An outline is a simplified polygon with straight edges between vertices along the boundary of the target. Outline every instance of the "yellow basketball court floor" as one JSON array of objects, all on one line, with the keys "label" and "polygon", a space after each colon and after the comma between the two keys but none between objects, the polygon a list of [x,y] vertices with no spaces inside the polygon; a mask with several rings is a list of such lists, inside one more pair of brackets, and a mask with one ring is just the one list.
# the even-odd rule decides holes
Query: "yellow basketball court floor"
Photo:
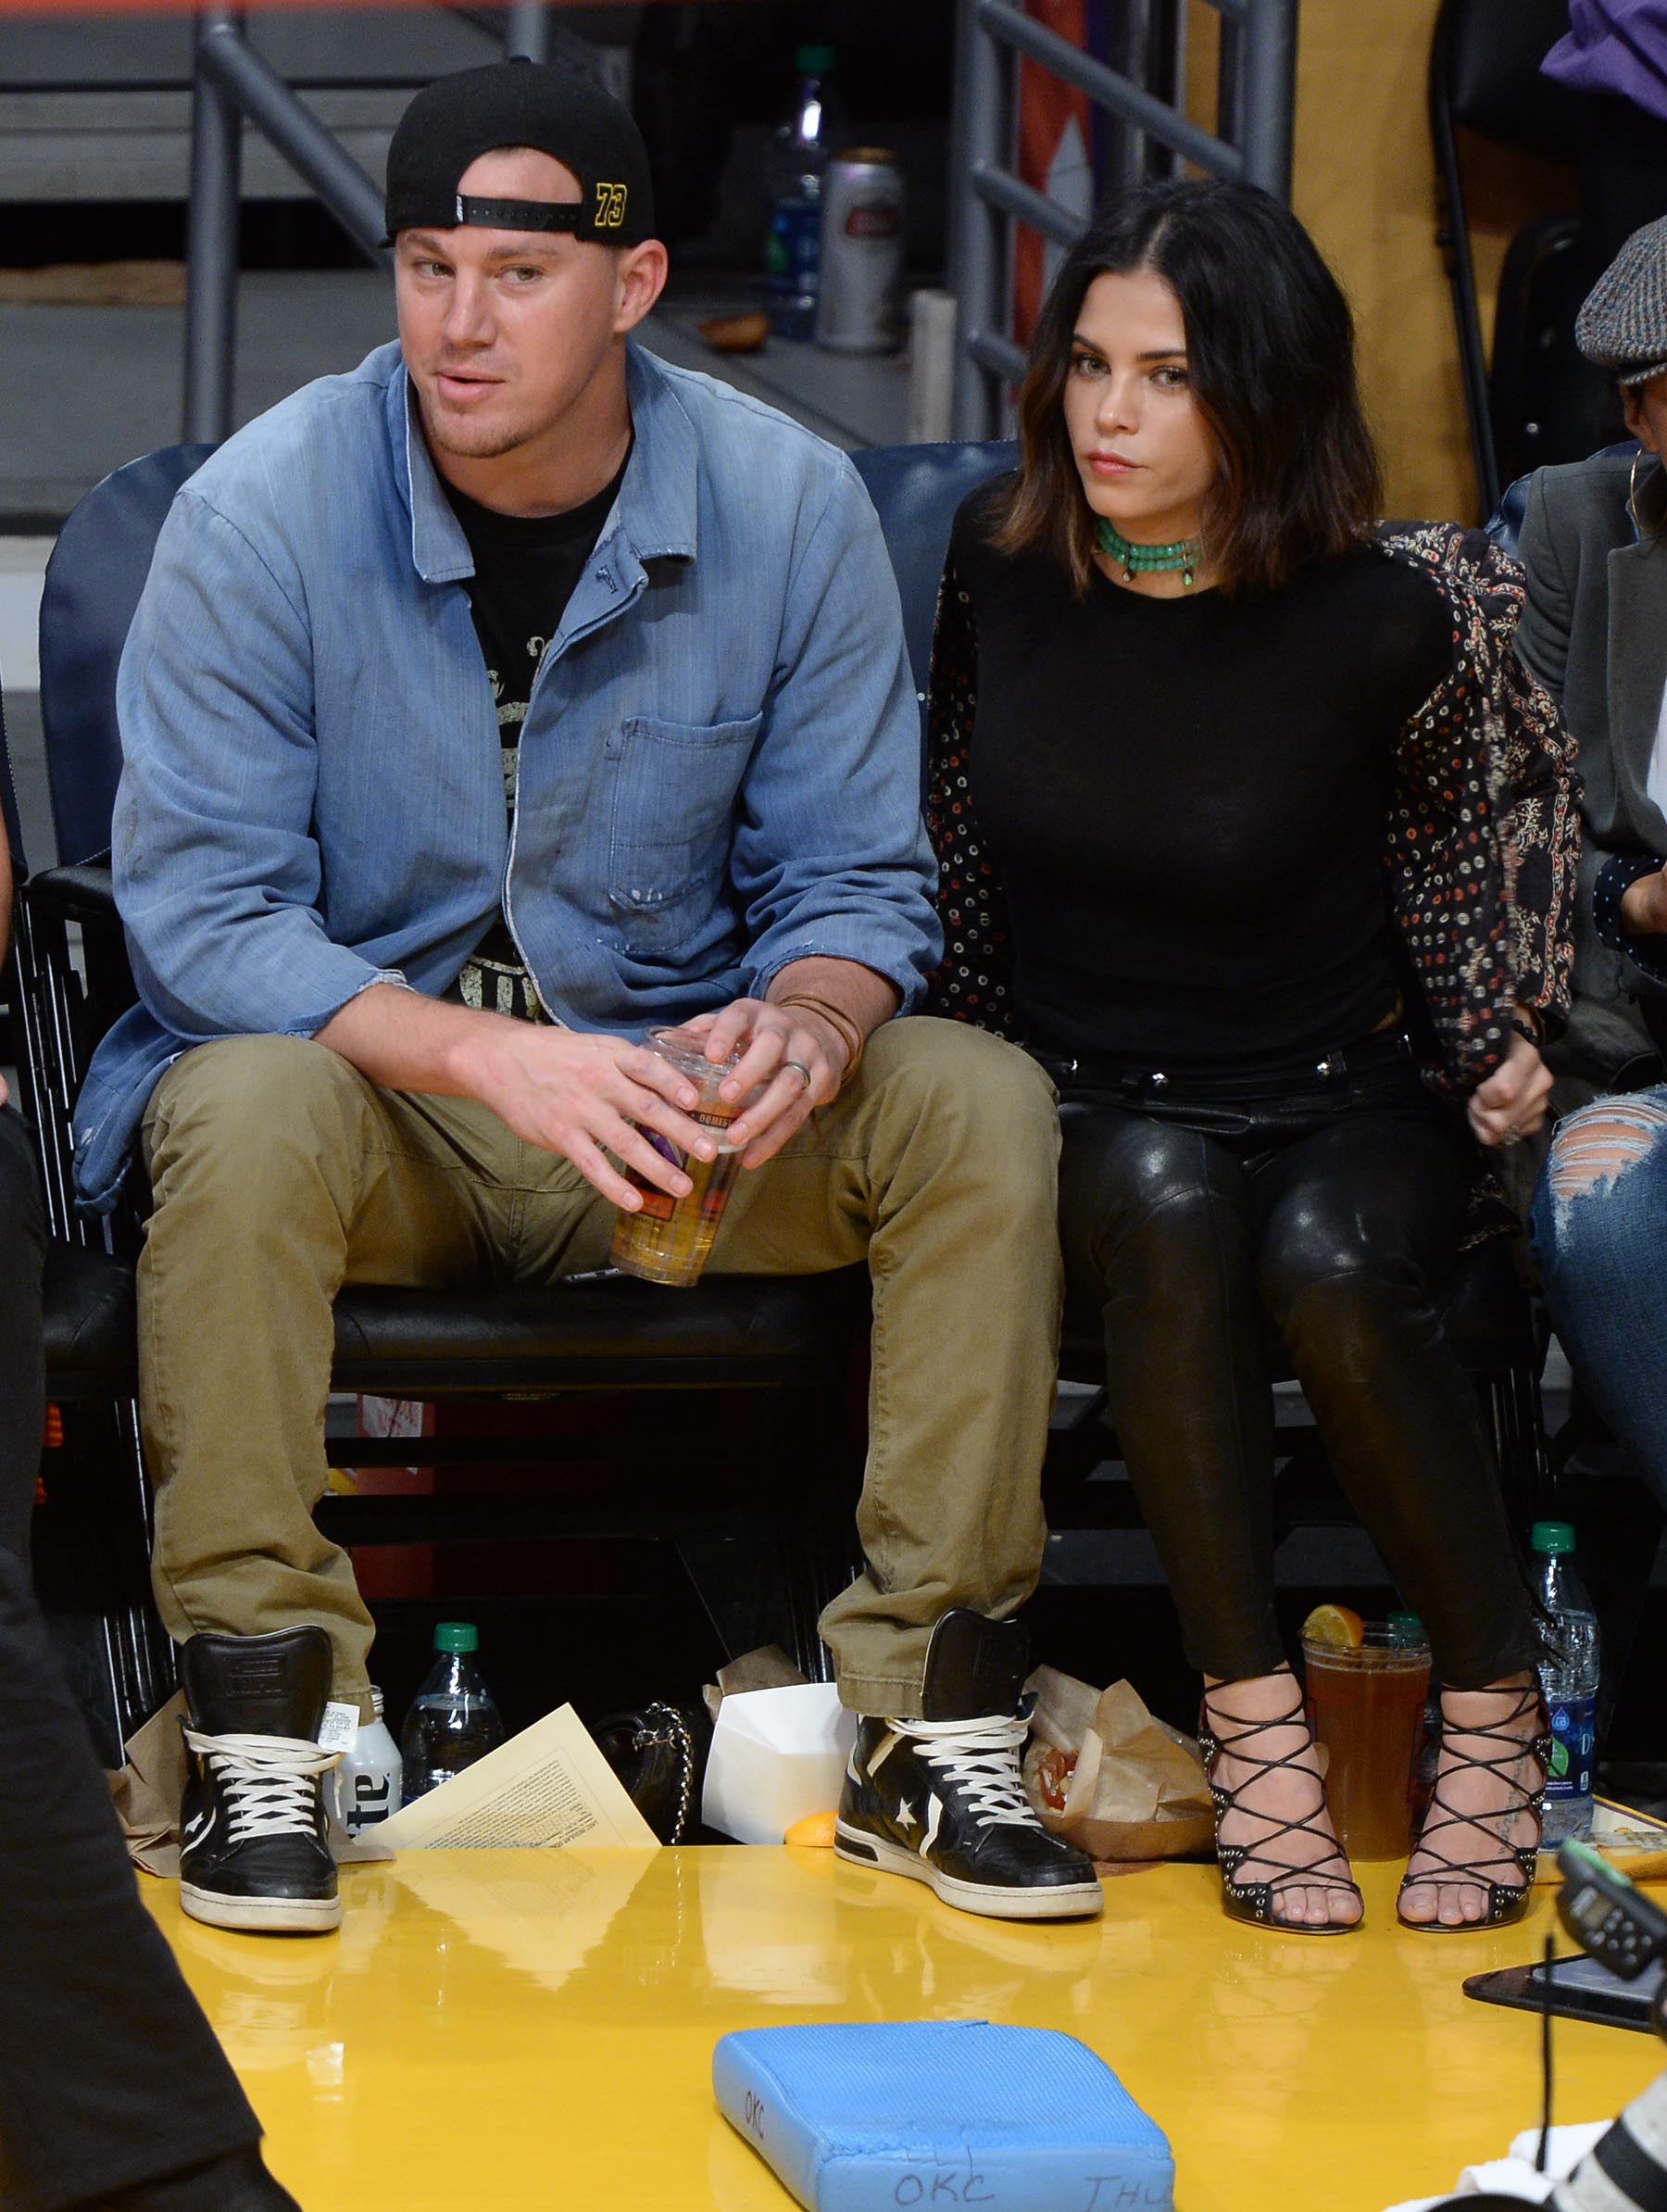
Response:
[{"label": "yellow basketball court floor", "polygon": [[[1179,2212],[1365,2212],[1450,2188],[1464,2163],[1497,2155],[1539,2115],[1538,2019],[1465,1999],[1464,1976],[1535,1957],[1554,1920],[1550,1890],[1538,1890],[1529,1921],[1491,1934],[1419,1937],[1393,1924],[1394,1867],[1361,1868],[1370,1924],[1355,1938],[1303,1939],[1230,1923],[1219,1913],[1214,1868],[1175,1865],[1109,1879],[1102,1921],[1036,1928],[977,1919],[944,1907],[921,1886],[842,1866],[826,1851],[708,1847],[632,1852],[407,1852],[391,1864],[344,1868],[345,1925],[327,1938],[259,1938],[204,1928],[181,1916],[175,1885],[142,1879],[142,1890],[267,2125],[269,2164],[311,2212],[781,2212],[793,2201],[717,2113],[710,2093],[710,2051],[727,2030],[789,2021],[974,2017],[1067,2030],[1095,2048],[1168,2134],[1177,2159]],[[1556,2118],[1572,2122],[1610,2117],[1667,2062],[1667,2050],[1641,2033],[1559,2022]]]}]

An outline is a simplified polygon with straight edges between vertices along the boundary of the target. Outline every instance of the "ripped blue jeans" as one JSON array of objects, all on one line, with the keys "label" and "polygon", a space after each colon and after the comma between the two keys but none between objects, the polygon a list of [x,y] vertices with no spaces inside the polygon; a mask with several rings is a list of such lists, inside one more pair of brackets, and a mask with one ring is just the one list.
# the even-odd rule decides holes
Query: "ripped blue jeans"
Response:
[{"label": "ripped blue jeans", "polygon": [[1667,1085],[1598,1100],[1560,1123],[1535,1195],[1531,1226],[1548,1311],[1576,1375],[1607,1424],[1630,1452],[1663,1508],[1667,1510]]}]

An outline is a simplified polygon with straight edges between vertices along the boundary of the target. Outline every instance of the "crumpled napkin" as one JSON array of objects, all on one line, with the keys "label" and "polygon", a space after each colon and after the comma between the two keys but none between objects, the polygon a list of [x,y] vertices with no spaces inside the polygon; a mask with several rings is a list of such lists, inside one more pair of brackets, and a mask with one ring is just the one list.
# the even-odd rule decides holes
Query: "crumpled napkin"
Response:
[{"label": "crumpled napkin", "polygon": [[1197,1743],[1151,1715],[1130,1683],[1119,1680],[1103,1691],[1050,1667],[1038,1666],[1025,1684],[1036,1700],[1030,1718],[1033,1739],[1022,1767],[1027,1792],[1043,1824],[1099,1861],[1144,1861],[1184,1854],[1208,1845],[1213,1831],[1211,1799]]},{"label": "crumpled napkin", "polygon": [[[1466,2167],[1449,2195],[1489,2193],[1519,2197],[1529,2203],[1543,2203],[1559,2181],[1564,2180],[1614,2122],[1607,2120],[1597,2123],[1553,2127],[1548,2137],[1547,2171],[1535,2171],[1540,2130],[1527,2130],[1511,2140],[1505,2158]],[[1388,2208],[1388,2212],[1422,2212],[1448,2201],[1446,2194],[1407,2201]]]}]

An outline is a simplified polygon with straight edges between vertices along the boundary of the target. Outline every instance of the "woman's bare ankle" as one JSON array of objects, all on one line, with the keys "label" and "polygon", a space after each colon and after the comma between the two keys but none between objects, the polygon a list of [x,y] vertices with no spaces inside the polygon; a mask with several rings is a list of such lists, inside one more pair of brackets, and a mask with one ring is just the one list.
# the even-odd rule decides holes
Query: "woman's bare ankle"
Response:
[{"label": "woman's bare ankle", "polygon": [[1225,1744],[1236,1733],[1287,1721],[1308,1726],[1301,1690],[1289,1665],[1282,1662],[1276,1669],[1260,1676],[1232,1678],[1204,1677],[1204,1703],[1217,1738]]},{"label": "woman's bare ankle", "polygon": [[1475,1690],[1442,1690],[1443,1737],[1434,1802],[1412,1850],[1398,1909],[1403,1920],[1414,1925],[1473,1926],[1490,1917],[1496,1899],[1521,1894],[1525,1880],[1515,1854],[1538,1842],[1539,1822],[1532,1801],[1546,1778],[1534,1749],[1544,1721],[1536,1675],[1527,1669]]}]

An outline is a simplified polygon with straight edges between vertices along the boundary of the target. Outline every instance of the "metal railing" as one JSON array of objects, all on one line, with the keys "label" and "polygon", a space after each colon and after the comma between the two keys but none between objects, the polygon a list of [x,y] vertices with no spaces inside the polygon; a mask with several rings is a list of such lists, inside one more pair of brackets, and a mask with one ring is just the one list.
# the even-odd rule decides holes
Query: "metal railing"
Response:
[{"label": "metal railing", "polygon": [[1250,182],[1288,199],[1290,187],[1298,0],[1208,0],[1222,19],[1216,131],[1208,131],[1126,74],[1087,55],[1009,0],[958,0],[956,69],[951,139],[951,221],[949,286],[959,303],[953,429],[959,438],[986,438],[1001,434],[1008,389],[1024,374],[1025,356],[1010,335],[1007,296],[1013,225],[1024,224],[1056,245],[1072,245],[1084,226],[1083,217],[1012,173],[1020,57],[1049,71],[1121,125],[1213,176]]},{"label": "metal railing", "polygon": [[[295,171],[374,266],[390,267],[383,246],[383,193],[274,68],[247,42],[242,10],[216,6],[200,12],[194,46],[193,94],[182,431],[184,442],[220,442],[233,428],[242,135],[246,119]],[[515,0],[498,11],[464,6],[452,10],[489,35],[501,38],[506,54],[547,59],[553,40],[550,8],[541,0]]]}]

